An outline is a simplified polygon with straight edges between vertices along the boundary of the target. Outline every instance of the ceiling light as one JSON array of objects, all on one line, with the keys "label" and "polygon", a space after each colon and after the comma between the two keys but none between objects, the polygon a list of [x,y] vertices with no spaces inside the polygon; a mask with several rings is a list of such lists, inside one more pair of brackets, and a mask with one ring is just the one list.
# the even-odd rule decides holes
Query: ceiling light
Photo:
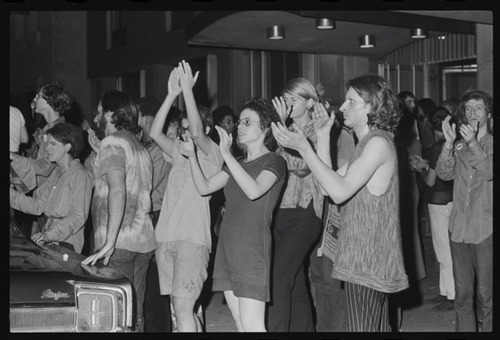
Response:
[{"label": "ceiling light", "polygon": [[335,22],[333,19],[323,18],[317,18],[316,21],[316,28],[319,29],[331,29],[335,28]]},{"label": "ceiling light", "polygon": [[360,48],[371,48],[375,46],[375,37],[372,35],[366,35],[359,37],[359,44]]},{"label": "ceiling light", "polygon": [[419,28],[413,28],[410,30],[410,34],[411,38],[419,39],[428,37],[427,36],[427,30]]},{"label": "ceiling light", "polygon": [[441,40],[445,40],[446,38],[446,36],[445,35],[442,35],[438,36],[438,39]]},{"label": "ceiling light", "polygon": [[274,25],[272,26],[267,28],[267,33],[268,39],[276,40],[279,39],[284,39],[285,37],[285,27],[283,26],[278,25]]}]

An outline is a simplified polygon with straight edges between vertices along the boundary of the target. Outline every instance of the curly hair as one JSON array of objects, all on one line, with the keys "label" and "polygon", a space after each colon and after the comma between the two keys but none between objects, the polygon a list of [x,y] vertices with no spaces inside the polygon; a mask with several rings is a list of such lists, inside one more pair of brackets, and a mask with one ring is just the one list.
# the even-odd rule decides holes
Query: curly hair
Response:
[{"label": "curly hair", "polygon": [[57,82],[53,83],[45,83],[41,85],[38,89],[37,93],[41,93],[42,97],[46,100],[48,105],[55,111],[62,115],[71,108],[71,106],[74,100],[73,99],[60,83]]},{"label": "curly hair", "polygon": [[372,107],[372,112],[367,115],[368,121],[367,123],[371,129],[381,129],[389,132],[394,133],[401,118],[401,111],[399,99],[385,79],[377,75],[367,74],[362,76],[351,79],[347,84],[347,89],[351,88],[354,89],[363,100]]},{"label": "curly hair", "polygon": [[220,125],[226,116],[230,116],[233,117],[233,120],[236,120],[236,117],[234,111],[231,107],[227,106],[218,106],[212,113],[214,124],[219,125]]},{"label": "curly hair", "polygon": [[84,148],[84,139],[81,130],[77,127],[69,123],[58,123],[60,124],[55,124],[52,128],[48,129],[46,133],[52,136],[56,140],[61,143],[66,144],[70,144],[71,147],[68,153],[73,159],[77,159],[80,155]]},{"label": "curly hair", "polygon": [[252,110],[259,115],[259,123],[261,128],[266,134],[264,140],[264,146],[271,151],[275,151],[278,145],[272,133],[271,127],[271,123],[275,123],[280,122],[280,118],[274,107],[271,102],[267,99],[261,98],[250,98],[241,105],[240,112],[246,109]]},{"label": "curly hair", "polygon": [[[484,91],[472,89],[465,92],[460,99],[458,107],[458,113],[457,117],[460,123],[465,123],[468,121],[465,115],[465,104],[470,100],[482,100],[485,106],[485,109],[488,114],[493,114],[493,99],[491,95]],[[488,127],[488,132],[491,133],[493,132],[493,124],[491,116],[487,121]]]},{"label": "curly hair", "polygon": [[105,91],[101,96],[100,102],[102,107],[102,112],[113,112],[111,119],[111,123],[119,130],[125,129],[137,135],[141,131],[141,127],[137,125],[138,117],[138,110],[132,99],[125,93],[117,90]]}]

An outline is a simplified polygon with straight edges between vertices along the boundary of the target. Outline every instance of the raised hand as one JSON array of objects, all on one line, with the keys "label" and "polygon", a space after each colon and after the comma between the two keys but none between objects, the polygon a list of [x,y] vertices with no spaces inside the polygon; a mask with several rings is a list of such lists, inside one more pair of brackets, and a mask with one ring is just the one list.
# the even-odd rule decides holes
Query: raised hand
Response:
[{"label": "raised hand", "polygon": [[168,82],[168,94],[169,94],[176,97],[177,96],[181,93],[182,89],[180,85],[180,83],[179,68],[177,67],[171,71],[170,76]]},{"label": "raised hand", "polygon": [[273,135],[280,146],[283,147],[293,149],[298,151],[300,148],[309,143],[304,133],[301,129],[298,129],[297,132],[290,131],[281,123],[272,123],[271,127]]},{"label": "raised hand", "polygon": [[101,142],[97,137],[94,130],[90,128],[89,127],[87,131],[88,133],[88,140],[89,144],[93,150],[93,151],[97,153],[98,152],[100,148]]},{"label": "raised hand", "polygon": [[217,125],[215,127],[219,135],[220,139],[219,147],[222,155],[226,154],[226,155],[231,153],[230,148],[231,150],[232,140],[232,135],[229,135],[224,129]]},{"label": "raised hand", "polygon": [[194,76],[193,76],[191,68],[189,64],[183,60],[180,62],[178,67],[180,79],[180,85],[183,91],[190,90],[192,89],[195,84],[197,80],[199,75],[199,71],[198,70]]},{"label": "raised hand", "polygon": [[189,131],[185,131],[187,132],[184,135],[185,141],[183,142],[178,136],[176,139],[176,144],[178,147],[179,152],[184,156],[187,157],[191,157],[195,156],[196,152],[196,149],[195,144]]},{"label": "raised hand", "polygon": [[279,97],[274,97],[272,100],[273,105],[277,112],[280,117],[281,122],[285,125],[286,120],[290,115],[293,110],[293,105],[291,105],[289,109],[287,109],[287,105],[283,97],[281,96]]},{"label": "raised hand", "polygon": [[449,122],[452,116],[448,116],[443,120],[442,125],[442,130],[446,141],[445,143],[448,148],[451,149],[456,138],[456,132],[455,127],[456,129],[456,124],[454,123],[450,126]]},{"label": "raised hand", "polygon": [[464,140],[467,144],[472,144],[476,142],[477,142],[477,136],[479,125],[479,121],[477,121],[475,125],[475,126],[469,124],[465,124],[461,125],[459,130],[460,134]]},{"label": "raised hand", "polygon": [[321,103],[314,103],[314,110],[312,114],[313,126],[317,137],[328,136],[329,138],[330,131],[334,123],[335,119],[335,115],[333,111],[329,117],[326,107]]}]

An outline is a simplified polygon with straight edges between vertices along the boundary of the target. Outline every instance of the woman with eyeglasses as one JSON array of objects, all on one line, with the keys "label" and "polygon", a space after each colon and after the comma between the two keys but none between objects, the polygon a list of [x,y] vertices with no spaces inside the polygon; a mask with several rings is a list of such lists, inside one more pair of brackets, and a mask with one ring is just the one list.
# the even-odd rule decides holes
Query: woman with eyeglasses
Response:
[{"label": "woman with eyeglasses", "polygon": [[[268,317],[268,326],[270,331],[277,332],[310,332],[314,331],[313,312],[313,306],[308,289],[306,260],[313,248],[319,240],[322,229],[321,219],[323,211],[324,197],[321,193],[318,182],[313,176],[306,163],[296,151],[285,148],[279,148],[278,152],[287,161],[288,177],[283,196],[276,217],[273,228],[273,277],[272,302],[269,306]],[[280,97],[275,97],[272,101],[284,125],[287,120],[291,120],[290,130],[303,132],[311,144],[316,148],[316,137],[311,116],[314,110],[314,105],[321,102],[323,92],[321,87],[316,88],[309,80],[302,78],[296,78],[289,81],[284,88]]]},{"label": "woman with eyeglasses", "polygon": [[274,209],[279,199],[286,175],[286,164],[283,158],[273,151],[278,147],[270,129],[271,123],[280,120],[270,101],[263,99],[250,99],[243,104],[240,117],[237,123],[239,143],[245,146],[246,156],[236,159],[231,153],[232,136],[219,126],[215,126],[220,136],[219,147],[225,163],[223,169],[212,177],[206,178],[199,165],[192,141],[186,150],[190,160],[193,179],[198,192],[202,195],[207,195],[223,188],[226,199],[226,211],[220,230],[215,259],[212,291],[223,291],[225,299],[240,332],[265,332],[265,305],[270,299],[271,234],[270,227]]}]

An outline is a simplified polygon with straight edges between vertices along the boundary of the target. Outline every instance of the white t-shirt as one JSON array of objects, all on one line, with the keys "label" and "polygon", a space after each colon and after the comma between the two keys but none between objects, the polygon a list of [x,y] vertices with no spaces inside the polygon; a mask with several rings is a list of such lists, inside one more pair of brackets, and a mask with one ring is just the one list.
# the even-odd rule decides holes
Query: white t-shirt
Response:
[{"label": "white t-shirt", "polygon": [[[202,245],[211,248],[210,220],[209,201],[211,195],[201,196],[198,192],[193,181],[190,166],[190,161],[179,152],[176,145],[173,152],[172,159],[172,168],[169,176],[160,214],[156,227],[156,238],[158,242],[177,241],[188,241],[192,243]],[[219,146],[210,140],[210,150],[208,156],[204,154],[201,150],[197,151],[198,159],[202,170],[206,178],[210,178],[221,170],[224,161],[220,153]]]},{"label": "white t-shirt", "polygon": [[10,116],[10,144],[9,148],[10,152],[18,152],[20,143],[21,134],[21,130],[25,124],[25,120],[20,110],[12,106],[9,106]]}]

